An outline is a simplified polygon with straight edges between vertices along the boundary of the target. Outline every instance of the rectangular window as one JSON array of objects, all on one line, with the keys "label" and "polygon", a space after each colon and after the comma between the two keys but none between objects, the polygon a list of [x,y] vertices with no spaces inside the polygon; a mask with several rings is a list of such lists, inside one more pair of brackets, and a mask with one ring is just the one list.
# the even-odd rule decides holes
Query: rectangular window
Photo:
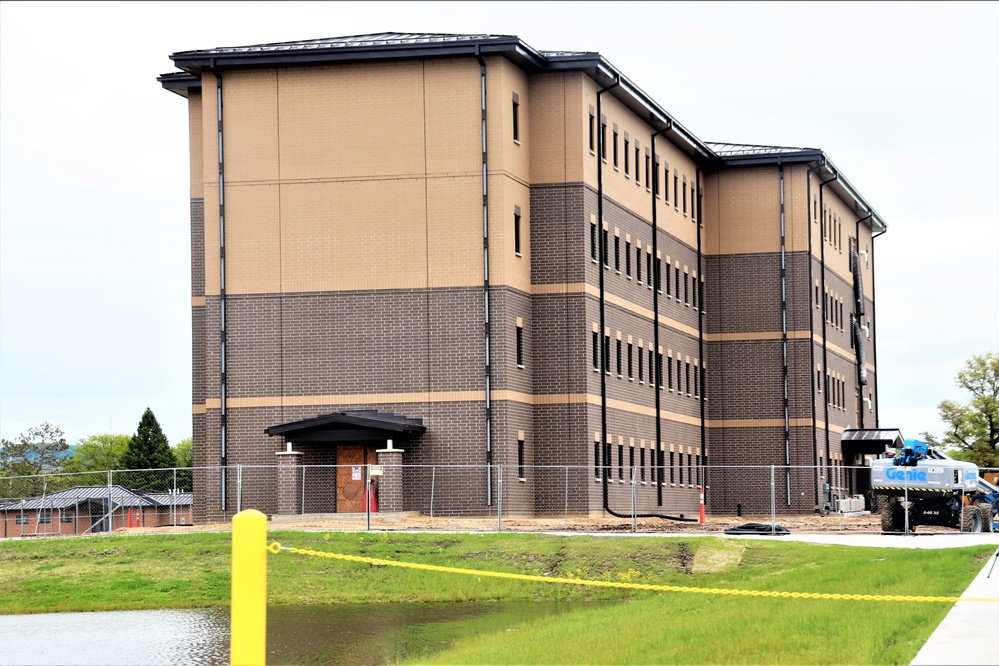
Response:
[{"label": "rectangular window", "polygon": [[594,472],[595,478],[600,478],[600,445],[598,441],[594,441],[593,446],[593,450]]},{"label": "rectangular window", "polygon": [[595,110],[591,106],[589,110],[588,131],[588,142],[590,152],[595,152]]},{"label": "rectangular window", "polygon": [[519,207],[515,207],[514,220],[514,247],[516,255],[521,255],[521,213]]},{"label": "rectangular window", "polygon": [[60,523],[73,523],[73,515],[69,513],[60,513]]},{"label": "rectangular window", "polygon": [[627,371],[629,379],[633,379],[633,346],[630,341],[627,345]]},{"label": "rectangular window", "polygon": [[658,156],[655,156],[654,163],[654,177],[652,182],[653,194],[658,197],[660,193],[660,161]]},{"label": "rectangular window", "polygon": [[634,473],[633,471],[635,467],[635,452],[634,447],[632,444],[629,448],[629,471],[630,469],[629,478],[634,482]]},{"label": "rectangular window", "polygon": [[603,250],[603,263],[604,267],[609,267],[608,261],[609,255],[609,243],[608,232],[607,228],[602,230]]},{"label": "rectangular window", "polygon": [[701,277],[698,281],[698,298],[702,312],[705,308],[704,299],[704,279]]},{"label": "rectangular window", "polygon": [[513,117],[513,137],[514,141],[519,141],[520,139],[519,100],[519,96],[517,93],[513,93],[512,107]]},{"label": "rectangular window", "polygon": [[603,369],[605,370],[606,374],[610,374],[610,339],[609,335],[604,335],[603,364]]},{"label": "rectangular window", "polygon": [[656,376],[658,388],[663,389],[663,355],[660,351],[657,356]]},{"label": "rectangular window", "polygon": [[678,171],[674,168],[673,184],[674,204],[675,208],[679,209],[679,178]]},{"label": "rectangular window", "polygon": [[686,305],[690,305],[689,292],[689,274],[684,273],[683,287],[684,293],[684,302]]},{"label": "rectangular window", "polygon": [[668,266],[665,272],[665,292],[668,297],[671,293],[672,289],[671,286],[672,282],[671,277],[671,272]]},{"label": "rectangular window", "polygon": [[623,479],[623,469],[624,467],[623,462],[624,458],[623,453],[623,445],[619,444],[617,448],[618,460],[618,477],[619,481]]},{"label": "rectangular window", "polygon": [[524,367],[523,346],[523,327],[519,325],[516,328],[516,362],[518,367]]},{"label": "rectangular window", "polygon": [[[630,172],[629,165],[629,146],[630,142],[627,134],[626,133],[623,144],[624,164],[624,174],[628,176]],[[616,152],[615,154],[615,167],[617,164]]]},{"label": "rectangular window", "polygon": [[675,268],[674,266],[675,284],[675,296],[676,300],[680,301],[680,269],[677,265]]},{"label": "rectangular window", "polygon": [[39,511],[38,516],[38,524],[51,524],[51,513],[47,511]]},{"label": "rectangular window", "polygon": [[636,260],[635,264],[636,268],[636,276],[638,283],[642,284],[642,251],[641,247],[636,247]]},{"label": "rectangular window", "polygon": [[639,451],[639,457],[640,481],[644,483],[646,480],[646,470],[645,449],[641,448]]},{"label": "rectangular window", "polygon": [[684,454],[682,452],[678,452],[678,480],[680,486],[684,485]]},{"label": "rectangular window", "polygon": [[649,386],[655,388],[656,382],[654,375],[654,354],[653,350],[649,349],[648,352],[648,380]]},{"label": "rectangular window", "polygon": [[598,257],[598,247],[597,226],[595,222],[591,222],[590,229],[590,253],[592,261],[596,262]]},{"label": "rectangular window", "polygon": [[620,274],[620,237],[616,235],[614,244],[615,264],[615,270]]},{"label": "rectangular window", "polygon": [[637,355],[638,379],[639,383],[644,383],[643,364],[643,360],[644,356],[640,347]]},{"label": "rectangular window", "polygon": [[607,128],[606,119],[605,117],[601,117],[601,125],[600,148],[600,158],[606,161]]},{"label": "rectangular window", "polygon": [[691,183],[690,189],[690,193],[691,219],[696,221],[696,211],[697,205],[696,192],[694,183]]},{"label": "rectangular window", "polygon": [[672,363],[672,359],[668,359],[670,360],[666,363],[667,377],[667,388],[672,391],[673,389],[673,378]]},{"label": "rectangular window", "polygon": [[687,388],[687,394],[690,395],[691,393],[690,365],[689,362],[685,362],[684,367],[684,381]]},{"label": "rectangular window", "polygon": [[694,366],[693,381],[693,393],[695,396],[699,396],[698,387],[699,383],[698,380],[699,370],[697,366]]},{"label": "rectangular window", "polygon": [[646,151],[645,160],[645,179],[647,190],[650,186],[651,182],[651,176],[650,172],[651,164],[651,158],[650,154]]},{"label": "rectangular window", "polygon": [[632,276],[631,275],[631,245],[630,241],[626,241],[625,246],[625,272],[628,277]]},{"label": "rectangular window", "polygon": [[619,164],[618,141],[619,136],[618,134],[617,127],[615,124],[612,135],[613,140],[612,145],[613,166],[617,168]]},{"label": "rectangular window", "polygon": [[653,285],[652,262],[652,255],[650,251],[646,255],[646,263],[647,283],[649,288],[651,289]]},{"label": "rectangular window", "polygon": [[669,458],[670,463],[669,478],[671,484],[675,484],[675,455],[673,451],[670,451]]},{"label": "rectangular window", "polygon": [[518,443],[518,476],[521,480],[525,478],[524,451],[524,440],[519,438]]},{"label": "rectangular window", "polygon": [[687,189],[686,178],[684,175],[683,179],[682,198],[682,211],[685,216],[687,215]]},{"label": "rectangular window", "polygon": [[692,307],[696,310],[698,307],[698,282],[696,278],[692,278]]},{"label": "rectangular window", "polygon": [[635,179],[636,184],[639,184],[640,180],[640,174],[639,170],[640,158],[641,157],[638,143],[636,140],[634,149]]},{"label": "rectangular window", "polygon": [[664,190],[664,201],[667,205],[669,202],[669,175],[670,171],[668,163],[664,163],[664,178],[663,182]]},{"label": "rectangular window", "polygon": [[18,525],[26,525],[29,521],[28,516],[22,514],[18,514],[15,518],[15,523]]},{"label": "rectangular window", "polygon": [[616,366],[617,374],[620,378],[622,375],[622,342],[619,338],[616,342]]},{"label": "rectangular window", "polygon": [[657,257],[655,265],[656,272],[655,273],[655,286],[659,293],[662,293],[662,282],[661,278],[662,274],[662,265],[661,258]]},{"label": "rectangular window", "polygon": [[682,360],[679,358],[676,359],[677,391],[678,394],[683,392],[682,381]]},{"label": "rectangular window", "polygon": [[594,331],[592,333],[592,364],[594,370],[599,370],[599,336],[598,332]]},{"label": "rectangular window", "polygon": [[700,367],[698,373],[700,377],[700,397],[705,400],[706,398],[705,373],[705,369],[702,367]]}]

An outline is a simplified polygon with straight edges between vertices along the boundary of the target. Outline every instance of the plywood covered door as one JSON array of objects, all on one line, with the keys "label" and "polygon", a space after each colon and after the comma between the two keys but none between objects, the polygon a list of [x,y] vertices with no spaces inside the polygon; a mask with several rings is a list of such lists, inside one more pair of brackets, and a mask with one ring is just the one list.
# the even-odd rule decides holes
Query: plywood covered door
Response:
[{"label": "plywood covered door", "polygon": [[337,513],[359,513],[364,512],[364,493],[365,465],[376,461],[376,447],[364,445],[342,445],[337,448],[337,477],[336,481],[337,505]]}]

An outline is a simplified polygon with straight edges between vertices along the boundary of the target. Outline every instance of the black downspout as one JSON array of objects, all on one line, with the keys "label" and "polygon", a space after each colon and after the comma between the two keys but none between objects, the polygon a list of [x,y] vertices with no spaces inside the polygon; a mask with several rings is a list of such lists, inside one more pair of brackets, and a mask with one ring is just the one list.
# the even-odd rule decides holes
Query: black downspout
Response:
[{"label": "black downspout", "polygon": [[[858,411],[858,426],[860,430],[864,428],[863,393],[863,387],[867,384],[866,373],[862,368],[860,359],[864,356],[861,347],[862,337],[851,331],[851,335],[854,335],[858,365],[856,374],[857,388],[860,394],[860,398],[857,405]],[[872,218],[874,214],[868,211],[868,215],[857,220],[855,224],[854,246],[852,250],[851,260],[854,264],[855,275],[861,271],[859,263],[860,253],[859,239],[861,223]],[[860,317],[864,315],[858,306],[862,306],[862,300],[858,304],[858,299],[864,299],[861,283],[854,278],[854,324],[859,330],[860,324]]]},{"label": "black downspout", "polygon": [[[821,290],[823,294],[822,312],[823,316],[822,328],[823,346],[823,378],[826,384],[826,391],[824,412],[825,428],[825,463],[827,483],[831,485],[832,475],[830,455],[831,451],[830,437],[829,406],[830,401],[828,376],[827,309],[827,299],[825,295],[825,277],[826,271],[824,255],[825,255],[826,235],[825,229],[826,223],[826,217],[824,213],[824,195],[823,190],[826,185],[838,180],[838,173],[835,173],[834,177],[821,183],[819,187],[819,207],[822,235],[822,242],[820,255],[821,277]],[[832,498],[828,494],[823,501],[823,512],[828,508]]]},{"label": "black downspout", "polygon": [[[780,208],[780,233],[781,249],[780,253],[781,305],[783,360],[782,366],[785,462],[786,502],[789,507],[791,504],[791,480],[789,394],[788,339],[787,304],[787,271],[786,248],[785,199],[785,188],[784,169],[780,155],[778,157]],[[809,381],[812,376],[809,371]]]},{"label": "black downspout", "polygon": [[211,70],[216,79],[217,101],[217,124],[219,199],[220,283],[220,392],[221,404],[220,408],[221,472],[221,510],[225,512],[227,504],[227,353],[226,280],[224,178],[223,105],[222,73],[216,69],[214,59],[211,64]]},{"label": "black downspout", "polygon": [[481,165],[482,175],[483,268],[484,324],[485,418],[486,437],[485,446],[487,507],[492,505],[492,484],[491,411],[491,356],[490,299],[490,288],[488,255],[489,251],[488,234],[488,209],[486,107],[486,67],[477,44],[474,51],[480,67],[482,159]]},{"label": "black downspout", "polygon": [[[871,283],[872,299],[871,314],[869,318],[872,327],[874,327],[875,333],[872,337],[872,363],[877,370],[877,329],[875,325],[876,319],[876,301],[875,258],[874,254],[875,250],[875,245],[874,240],[887,231],[887,227],[878,233],[872,236],[870,252],[871,270]],[[875,397],[874,402],[874,408],[875,428],[880,428],[879,409],[879,402]],[[877,379],[875,373],[875,388],[877,388]]]},{"label": "black downspout", "polygon": [[[661,281],[657,239],[658,235],[656,189],[658,185],[658,176],[652,192],[652,215],[653,317],[653,342],[655,358],[659,358],[659,293]],[[654,374],[656,384],[654,392],[655,398],[655,454],[656,458],[653,462],[656,470],[657,506],[663,506],[663,491],[664,471],[663,466],[659,464],[660,448],[662,441],[661,418],[661,394],[662,378],[661,365],[657,361]],[[654,160],[656,153],[656,137],[672,129],[672,122],[668,122],[665,128],[651,134],[651,149]],[[665,184],[669,179],[663,179]]]},{"label": "black downspout", "polygon": [[701,490],[706,505],[707,499],[706,491],[707,485],[706,473],[707,463],[705,411],[705,381],[706,377],[704,347],[704,313],[705,309],[704,294],[701,287],[703,283],[702,252],[702,237],[701,230],[704,226],[703,199],[700,182],[701,171],[698,167],[695,171],[696,186],[697,262],[697,279],[694,286],[697,292],[699,306],[698,313],[698,355],[700,364],[697,370],[700,374],[700,394],[698,398],[699,404],[701,458]]},{"label": "black downspout", "polygon": [[[810,377],[815,368],[815,350],[812,338],[814,329],[814,308],[811,302],[814,277],[813,268],[812,223],[811,177],[812,173],[824,167],[825,163],[824,159],[817,165],[809,169],[806,174],[806,188],[808,231],[808,266],[809,336],[809,354],[810,358],[809,373]],[[811,424],[813,448],[813,458],[812,462],[813,472],[814,501],[815,509],[819,510],[818,481],[818,445],[815,412],[816,389],[815,384],[810,378],[811,394]]]}]

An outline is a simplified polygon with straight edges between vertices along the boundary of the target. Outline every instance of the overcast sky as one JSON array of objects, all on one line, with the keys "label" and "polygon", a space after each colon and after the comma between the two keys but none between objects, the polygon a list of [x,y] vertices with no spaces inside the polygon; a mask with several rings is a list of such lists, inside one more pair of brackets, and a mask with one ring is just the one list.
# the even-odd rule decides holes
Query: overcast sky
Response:
[{"label": "overcast sky", "polygon": [[479,33],[517,35],[535,49],[598,51],[702,140],[822,148],[887,222],[890,230],[875,242],[880,426],[900,428],[906,437],[943,430],[936,406],[943,398],[964,399],[953,378],[969,356],[999,349],[999,2],[557,3],[374,2],[72,3],[3,2],[0,6],[0,436],[10,439],[45,420],[62,426],[70,443],[99,432],[134,433],[144,408],[152,408],[172,445],[191,434],[191,356],[188,155],[186,101],[162,89],[155,76],[174,70],[169,54],[185,50],[385,32]]}]

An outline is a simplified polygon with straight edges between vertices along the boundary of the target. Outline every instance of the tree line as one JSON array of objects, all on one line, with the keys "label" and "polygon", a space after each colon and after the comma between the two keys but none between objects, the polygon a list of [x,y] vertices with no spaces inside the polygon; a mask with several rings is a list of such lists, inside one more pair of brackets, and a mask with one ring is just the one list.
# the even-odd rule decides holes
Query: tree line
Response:
[{"label": "tree line", "polygon": [[172,473],[142,472],[119,472],[112,474],[112,483],[133,489],[154,492],[165,492],[174,488],[188,491],[192,489],[191,467],[193,462],[192,439],[187,437],[171,447],[151,409],[147,408],[140,419],[135,434],[99,433],[82,438],[72,448],[67,442],[61,427],[47,422],[31,428],[14,440],[0,439],[0,496],[12,498],[37,496],[77,486],[106,485],[108,470],[148,470],[177,469],[176,482]]}]

